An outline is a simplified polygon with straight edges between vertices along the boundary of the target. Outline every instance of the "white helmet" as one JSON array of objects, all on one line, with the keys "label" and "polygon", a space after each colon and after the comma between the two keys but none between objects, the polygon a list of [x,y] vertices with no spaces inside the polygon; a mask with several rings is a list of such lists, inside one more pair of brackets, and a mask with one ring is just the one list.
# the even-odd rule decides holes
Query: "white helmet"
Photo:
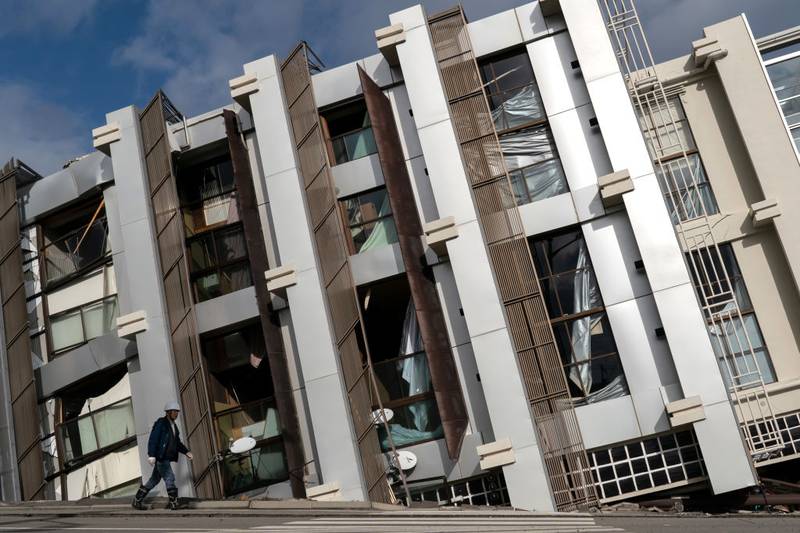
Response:
[{"label": "white helmet", "polygon": [[177,401],[172,400],[167,402],[164,407],[164,411],[180,411],[180,409],[179,405]]}]

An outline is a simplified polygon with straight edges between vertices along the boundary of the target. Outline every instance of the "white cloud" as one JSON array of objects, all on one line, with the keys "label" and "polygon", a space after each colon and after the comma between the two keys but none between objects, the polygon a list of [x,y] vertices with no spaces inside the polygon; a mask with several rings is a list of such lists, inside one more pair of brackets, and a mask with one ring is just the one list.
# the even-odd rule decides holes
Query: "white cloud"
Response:
[{"label": "white cloud", "polygon": [[0,37],[15,34],[35,35],[40,34],[48,34],[65,35],[71,33],[83,22],[91,17],[99,0],[39,0],[26,2],[15,0],[0,0],[0,20],[6,22],[0,26]]},{"label": "white cloud", "polygon": [[[114,52],[114,62],[135,67],[147,81],[146,94],[138,94],[136,98],[144,102],[157,87],[153,80],[158,80],[177,107],[189,116],[229,103],[228,80],[241,74],[244,63],[272,53],[283,56],[301,39],[306,39],[329,67],[377,53],[373,30],[389,24],[388,13],[416,4],[419,0],[387,0],[378,2],[361,0],[323,0],[286,2],[250,0],[227,2],[216,0],[199,0],[195,2],[165,2],[150,0],[144,24],[138,34]],[[480,0],[467,0],[465,8],[474,19],[519,4],[521,0],[497,0],[490,4]],[[427,0],[425,4],[429,13],[452,5],[452,0]]]},{"label": "white cloud", "polygon": [[4,124],[0,131],[0,166],[12,157],[20,159],[43,175],[58,171],[66,161],[91,150],[89,130],[83,117],[66,108],[45,100],[31,85],[17,83],[0,83],[0,124]]}]

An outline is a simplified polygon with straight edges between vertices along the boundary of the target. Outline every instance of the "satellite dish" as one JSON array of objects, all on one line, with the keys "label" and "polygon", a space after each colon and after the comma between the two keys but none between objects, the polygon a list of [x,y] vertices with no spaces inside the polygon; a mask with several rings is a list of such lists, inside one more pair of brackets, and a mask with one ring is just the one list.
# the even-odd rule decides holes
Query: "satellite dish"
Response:
[{"label": "satellite dish", "polygon": [[241,454],[249,451],[253,449],[256,444],[256,440],[251,437],[242,437],[233,442],[230,448],[230,452],[234,454]]},{"label": "satellite dish", "polygon": [[402,470],[405,471],[412,469],[417,465],[418,460],[416,455],[412,452],[405,450],[397,451],[397,455],[393,458],[392,462]]},{"label": "satellite dish", "polygon": [[394,414],[392,410],[387,408],[382,409],[384,410],[378,409],[372,412],[372,418],[374,424],[379,425],[389,421],[393,418]]}]

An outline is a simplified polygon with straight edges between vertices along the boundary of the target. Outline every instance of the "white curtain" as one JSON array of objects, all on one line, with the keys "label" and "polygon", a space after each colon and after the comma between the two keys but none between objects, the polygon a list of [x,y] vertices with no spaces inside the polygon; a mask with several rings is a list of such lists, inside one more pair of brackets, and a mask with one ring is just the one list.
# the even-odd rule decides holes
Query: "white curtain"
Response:
[{"label": "white curtain", "polygon": [[[408,357],[398,362],[401,367],[401,377],[408,383],[409,389],[408,395],[411,396],[428,392],[431,388],[431,380],[426,358],[424,353],[414,357]],[[422,351],[423,347],[421,336],[413,302],[409,301],[405,315],[400,350],[398,355],[402,356]],[[415,428],[420,431],[424,431],[428,424],[429,417],[428,413],[430,405],[425,403],[420,403],[408,407],[413,416]]]},{"label": "white curtain", "polygon": [[[573,322],[571,334],[572,340],[572,363],[585,363],[571,367],[569,378],[582,392],[585,396],[589,396],[592,385],[591,363],[587,363],[591,356],[591,340],[592,330],[598,326],[603,315],[599,314],[581,318]],[[584,242],[582,238],[578,242],[578,253],[574,283],[573,313],[580,313],[602,305],[599,292],[588,264],[588,253]]]}]

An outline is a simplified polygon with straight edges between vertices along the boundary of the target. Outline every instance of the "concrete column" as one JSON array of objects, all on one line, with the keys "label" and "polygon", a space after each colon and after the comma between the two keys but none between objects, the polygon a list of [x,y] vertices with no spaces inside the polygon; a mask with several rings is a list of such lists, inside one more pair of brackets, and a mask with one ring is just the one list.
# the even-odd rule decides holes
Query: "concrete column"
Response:
[{"label": "concrete column", "polygon": [[[294,267],[297,280],[296,285],[287,288],[287,295],[309,411],[315,439],[321,483],[337,483],[342,499],[362,501],[368,497],[359,466],[360,461],[343,380],[340,371],[337,351],[318,264],[312,243],[313,238],[303,196],[302,181],[296,159],[286,104],[283,93],[278,62],[273,55],[244,65],[244,73],[257,76],[258,90],[250,96],[253,123],[257,134],[257,143],[279,257],[278,265]],[[255,272],[256,282],[265,282]]]},{"label": "concrete column", "polygon": [[419,5],[390,15],[391,24],[403,23],[406,39],[397,49],[432,190],[440,217],[454,216],[459,236],[447,243],[453,274],[461,300],[495,438],[511,440],[516,462],[503,467],[512,505],[523,509],[549,511],[555,509],[551,493],[511,338],[507,328],[501,300],[492,271],[463,166],[455,133],[438,70],[424,11]]},{"label": "concrete column", "polygon": [[[128,363],[128,368],[142,475],[147,478],[152,470],[147,460],[147,442],[153,423],[164,414],[163,407],[167,401],[179,399],[161,278],[157,245],[140,133],[138,111],[132,106],[105,115],[108,124],[119,123],[120,140],[111,143],[110,148],[116,186],[105,190],[106,209],[117,281],[120,316],[136,311],[145,311],[147,319],[147,330],[136,334],[138,357]],[[186,458],[180,458],[175,472],[181,496],[194,496],[191,474]],[[162,483],[157,490],[165,493]],[[186,435],[186,429],[182,427],[182,435]]]},{"label": "concrete column", "polygon": [[690,278],[689,273],[662,196],[649,155],[598,5],[580,0],[561,0],[561,6],[614,171],[627,170],[634,182],[634,190],[623,195],[623,199],[669,345],[684,397],[701,395],[706,418],[694,425],[714,493],[720,493],[755,485],[754,471],[726,390]]}]

